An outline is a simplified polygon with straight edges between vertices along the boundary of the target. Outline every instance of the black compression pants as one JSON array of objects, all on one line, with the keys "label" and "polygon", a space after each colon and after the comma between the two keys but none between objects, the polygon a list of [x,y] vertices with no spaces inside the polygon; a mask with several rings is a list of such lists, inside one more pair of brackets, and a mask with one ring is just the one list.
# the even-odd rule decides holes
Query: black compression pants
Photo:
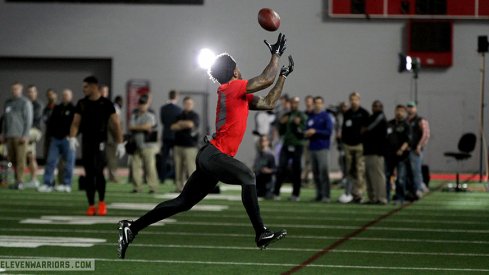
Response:
[{"label": "black compression pants", "polygon": [[182,192],[177,198],[166,201],[159,204],[153,209],[132,223],[131,227],[131,231],[136,234],[147,226],[181,212],[189,210],[200,201],[215,188],[216,184],[221,181],[227,184],[242,185],[242,202],[257,235],[263,231],[264,227],[260,214],[256,190],[255,175],[248,167],[241,162],[221,152],[211,144],[208,143],[199,150],[196,160],[196,170],[189,178]]},{"label": "black compression pants", "polygon": [[82,159],[85,172],[85,186],[86,194],[89,205],[94,205],[95,197],[95,192],[97,192],[99,197],[99,201],[104,201],[105,198],[106,182],[103,172],[104,168],[106,164],[106,157],[104,148],[98,143],[87,143],[82,144]]}]

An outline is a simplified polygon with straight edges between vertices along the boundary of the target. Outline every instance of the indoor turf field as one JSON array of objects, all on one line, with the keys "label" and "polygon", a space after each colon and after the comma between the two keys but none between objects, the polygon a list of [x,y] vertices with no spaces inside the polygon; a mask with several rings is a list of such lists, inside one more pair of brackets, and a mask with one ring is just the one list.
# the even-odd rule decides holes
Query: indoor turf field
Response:
[{"label": "indoor turf field", "polygon": [[[125,260],[118,260],[116,252],[117,228],[116,223],[119,219],[137,217],[160,201],[171,196],[172,184],[163,184],[159,194],[130,194],[131,185],[108,183],[107,201],[109,208],[109,216],[87,218],[84,214],[86,204],[84,192],[60,193],[39,193],[33,190],[16,191],[0,188],[0,258],[14,259],[39,257],[95,259],[95,273],[100,274],[277,274],[288,272],[307,274],[472,274],[489,272],[489,193],[480,192],[460,193],[439,192],[440,181],[432,184],[433,191],[420,201],[400,207],[392,205],[386,206],[330,203],[326,204],[310,202],[314,194],[311,187],[304,190],[300,202],[290,202],[285,199],[290,192],[284,191],[281,201],[260,201],[264,222],[271,228],[287,228],[289,235],[263,252],[255,248],[253,232],[241,203],[239,190],[231,186],[222,185],[222,195],[212,195],[189,212],[178,215],[163,224],[155,225],[140,233],[128,249]],[[53,273],[61,274],[66,272],[41,272],[19,271],[23,274]],[[333,200],[340,196],[341,190],[333,189]],[[17,273],[3,269],[2,273]]]}]

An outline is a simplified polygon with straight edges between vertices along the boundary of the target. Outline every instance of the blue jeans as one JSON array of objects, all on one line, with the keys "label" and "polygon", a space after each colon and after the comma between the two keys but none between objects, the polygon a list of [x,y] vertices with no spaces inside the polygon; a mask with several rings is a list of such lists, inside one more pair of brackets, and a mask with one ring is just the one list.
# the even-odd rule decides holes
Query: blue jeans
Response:
[{"label": "blue jeans", "polygon": [[409,154],[409,159],[411,175],[410,181],[412,185],[409,189],[414,195],[419,190],[421,190],[422,180],[422,169],[423,155],[422,151],[418,156],[415,151],[411,151]]},{"label": "blue jeans", "polygon": [[59,139],[53,137],[51,139],[45,168],[44,179],[45,184],[52,187],[54,184],[54,171],[57,165],[60,156],[63,158],[64,162],[63,185],[67,186],[71,186],[74,166],[75,158],[75,152],[70,149],[69,141],[65,138]]},{"label": "blue jeans", "polygon": [[392,158],[386,157],[386,174],[387,200],[390,201],[390,181],[395,169],[397,172],[397,177],[395,183],[395,187],[396,199],[402,202],[405,198],[406,190],[406,184],[407,170],[408,160],[399,160],[395,158],[396,157]]}]

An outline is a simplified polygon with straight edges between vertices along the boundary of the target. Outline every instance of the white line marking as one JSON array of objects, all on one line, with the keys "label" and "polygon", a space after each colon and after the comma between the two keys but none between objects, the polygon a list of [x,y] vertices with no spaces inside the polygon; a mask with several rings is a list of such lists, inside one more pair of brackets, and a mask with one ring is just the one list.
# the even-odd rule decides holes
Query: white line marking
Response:
[{"label": "white line marking", "polygon": [[[108,205],[109,210],[110,209],[129,210],[152,210],[158,204],[156,203],[112,203]],[[219,205],[199,204],[201,205],[196,205],[190,210],[197,211],[206,211],[215,212],[222,211],[228,209],[228,205]]]},{"label": "white line marking", "polygon": [[[264,266],[293,267],[298,265],[294,263],[273,263],[251,262],[229,262],[207,261],[195,261],[173,260],[161,260],[131,259],[123,259],[125,260],[106,258],[91,258],[97,261],[108,262],[130,262],[153,263],[183,264],[192,264],[215,265],[245,266],[255,266],[259,265]],[[430,271],[454,271],[477,272],[489,272],[489,269],[454,268],[425,267],[402,267],[380,266],[371,266],[349,265],[331,265],[311,264],[306,267],[327,268],[354,269],[367,269],[372,270],[376,269],[385,270],[407,270]],[[1,255],[0,258],[26,258],[28,257],[20,256],[11,256]],[[49,257],[49,259],[79,259],[77,258],[61,258]],[[36,257],[42,259],[47,257]],[[27,258],[36,258],[31,256]]]},{"label": "white line marking", "polygon": [[0,247],[32,248],[36,248],[42,246],[52,246],[75,247],[91,247],[97,243],[107,242],[105,239],[87,238],[61,237],[28,236],[2,235],[0,235]]},{"label": "white line marking", "polygon": [[[364,250],[352,250],[336,249],[329,252],[334,253],[347,253],[370,254],[375,254],[410,255],[443,256],[453,256],[476,257],[489,257],[489,254],[481,253],[460,253],[428,252],[421,252],[399,251],[386,251]],[[134,243],[129,246],[140,247],[146,247],[169,248],[179,248],[206,249],[229,250],[257,250],[257,247],[237,246],[221,246],[199,245],[190,245],[168,244],[144,244]],[[316,252],[322,249],[320,248],[282,248],[273,247],[268,250],[283,251],[312,252]],[[99,246],[113,246],[113,244],[107,243],[97,244]]]},{"label": "white line marking", "polygon": [[[137,219],[135,218],[120,217],[108,216],[101,217],[95,216],[91,217],[85,216],[42,216],[38,219],[29,218],[20,220],[19,223],[26,224],[47,224],[70,225],[83,225],[106,224],[115,224],[119,221],[125,219]],[[167,223],[173,223],[177,221],[174,219],[166,219],[152,225],[158,226],[162,226]]]},{"label": "white line marking", "polygon": [[[473,240],[455,240],[433,239],[418,239],[396,238],[359,237],[354,237],[349,240],[360,241],[369,241],[404,242],[438,243],[471,244],[480,244],[484,245],[489,244],[489,241]],[[138,235],[168,235],[187,236],[214,237],[218,238],[227,237],[239,237],[250,238],[251,234],[241,234],[219,233],[207,233],[185,232],[167,231],[169,232],[149,231],[143,231]],[[115,230],[87,230],[65,229],[60,229],[18,228],[2,228],[2,231],[27,232],[47,232],[70,233],[85,233],[108,234],[114,234]],[[288,235],[287,239],[312,239],[316,240],[320,239],[327,240],[335,240],[340,238],[343,236],[330,236],[324,235],[320,236],[314,235]]]},{"label": "white line marking", "polygon": [[[235,195],[215,194],[209,194],[203,199],[206,200],[218,200],[233,201],[237,201],[241,202],[242,198],[241,199],[241,195]],[[155,195],[154,198],[159,199],[165,199],[163,200],[173,199],[180,195],[179,193],[168,193],[160,195]]]},{"label": "white line marking", "polygon": [[[337,205],[333,204],[329,205],[321,205],[322,208],[316,209],[309,209],[311,208],[315,208],[314,205],[308,205],[308,209],[297,209],[297,204],[285,205],[277,205],[277,207],[271,207],[274,206],[269,204],[261,209],[261,213],[284,213],[284,211],[291,214],[342,214],[350,214],[359,215],[363,214],[380,215],[393,208],[384,208],[380,206],[373,208],[366,206],[361,206],[362,208],[355,208],[343,205]],[[455,218],[463,216],[464,218],[489,219],[489,215],[482,214],[486,212],[480,209],[475,211],[479,211],[482,213],[472,215],[464,213],[463,215],[459,213],[445,213],[436,214],[436,212],[449,211],[453,212],[453,209],[445,209],[432,210],[435,214],[427,214],[425,210],[419,208],[413,209],[406,208],[405,210],[410,210],[397,213],[395,215],[414,217],[418,216],[423,217],[446,217]],[[14,202],[2,203],[0,200],[0,205],[4,204],[9,206],[17,205],[28,208],[36,208],[49,206],[58,207],[72,207],[77,208],[82,207],[81,204],[51,203],[42,202],[36,204],[30,203]],[[199,207],[203,211],[223,211],[221,210],[214,210],[213,206],[209,207],[209,210],[205,210],[209,205],[203,204],[198,204],[191,210],[199,210]],[[158,203],[150,203],[143,209],[123,209],[126,210],[149,210],[155,207]],[[239,205],[240,209],[228,209],[225,211],[242,213],[242,206]],[[283,209],[287,206],[292,207],[296,209]],[[36,212],[39,213],[43,213],[43,209]],[[229,208],[229,206],[225,205],[223,207]],[[336,208],[336,206],[340,207],[342,208]],[[375,209],[376,211],[371,211]]]},{"label": "white line marking", "polygon": [[[489,225],[489,222],[479,221],[467,221],[445,220],[427,220],[390,218],[390,219],[382,221],[383,224],[402,224],[406,223],[411,224],[417,223],[426,224],[453,224],[476,225]],[[367,222],[372,220],[372,218],[352,218],[330,217],[312,217],[290,216],[278,216],[275,215],[271,216],[267,216],[265,220],[282,220],[313,221],[350,221]],[[211,218],[222,219],[220,218],[239,219],[247,219],[247,215],[243,213],[231,215],[221,214],[218,215],[214,214],[196,213],[186,212],[185,217]],[[11,212],[32,213],[41,214],[39,213],[47,214],[66,213],[66,211],[56,211],[44,210],[42,211],[38,210],[32,211],[20,209],[14,209],[10,210],[6,209],[2,209],[3,212]],[[21,220],[23,217],[13,216],[0,217],[0,220]],[[123,219],[128,219],[127,217]]]}]

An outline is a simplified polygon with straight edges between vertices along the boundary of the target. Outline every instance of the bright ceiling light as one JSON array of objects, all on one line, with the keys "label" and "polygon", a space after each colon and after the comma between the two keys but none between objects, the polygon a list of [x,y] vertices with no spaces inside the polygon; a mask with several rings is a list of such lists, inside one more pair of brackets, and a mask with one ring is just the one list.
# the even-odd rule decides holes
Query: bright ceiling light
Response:
[{"label": "bright ceiling light", "polygon": [[216,57],[215,53],[211,50],[207,48],[204,48],[200,50],[198,57],[198,63],[200,68],[207,70],[211,67],[214,62]]}]

